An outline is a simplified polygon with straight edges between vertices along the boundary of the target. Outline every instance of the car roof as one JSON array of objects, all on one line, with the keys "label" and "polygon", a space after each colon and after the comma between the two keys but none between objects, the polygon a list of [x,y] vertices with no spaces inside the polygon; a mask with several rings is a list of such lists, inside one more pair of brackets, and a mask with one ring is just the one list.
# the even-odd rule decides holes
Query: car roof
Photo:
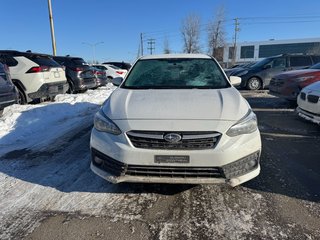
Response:
[{"label": "car roof", "polygon": [[69,56],[51,56],[54,58],[69,59],[84,59],[80,57]]},{"label": "car roof", "polygon": [[13,50],[0,50],[0,54],[5,54],[13,56],[36,56],[34,55],[42,56],[51,57],[51,55],[47,54],[32,52],[24,52]]},{"label": "car roof", "polygon": [[161,54],[157,55],[150,55],[141,57],[140,60],[155,59],[168,59],[173,58],[171,59],[182,58],[188,58],[207,59],[211,59],[211,57],[205,54]]}]

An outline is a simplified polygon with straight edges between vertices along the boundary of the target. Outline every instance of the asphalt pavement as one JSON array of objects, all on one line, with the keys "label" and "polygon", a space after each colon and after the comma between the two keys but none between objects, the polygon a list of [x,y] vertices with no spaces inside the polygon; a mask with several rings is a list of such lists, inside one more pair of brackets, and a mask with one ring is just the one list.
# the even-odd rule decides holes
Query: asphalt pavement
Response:
[{"label": "asphalt pavement", "polygon": [[[90,125],[76,134],[71,132],[66,138],[42,153],[24,152],[16,152],[8,155],[6,161],[14,161],[26,155],[20,175],[8,170],[7,174],[27,183],[29,187],[20,190],[26,194],[38,186],[42,188],[29,198],[39,202],[41,206],[30,205],[22,208],[21,211],[12,211],[11,218],[6,218],[7,229],[6,236],[10,239],[113,239],[202,239],[320,239],[320,126],[305,121],[297,117],[292,106],[283,100],[268,95],[266,91],[251,92],[242,90],[243,96],[247,99],[257,115],[262,139],[261,174],[256,178],[240,186],[234,188],[224,185],[179,185],[157,184],[110,184],[91,173],[89,167],[89,145]],[[32,176],[32,171],[40,164],[48,164],[37,177]],[[47,192],[51,197],[45,204],[38,199],[45,198]],[[84,161],[80,164],[77,160],[84,156]],[[54,173],[60,179],[49,177]],[[23,219],[20,214],[30,216]]]}]

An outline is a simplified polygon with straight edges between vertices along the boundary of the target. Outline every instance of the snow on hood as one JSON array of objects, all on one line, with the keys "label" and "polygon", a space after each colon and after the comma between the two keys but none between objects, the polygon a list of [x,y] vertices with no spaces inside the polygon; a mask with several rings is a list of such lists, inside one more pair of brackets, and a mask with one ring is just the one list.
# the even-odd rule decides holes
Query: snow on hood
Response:
[{"label": "snow on hood", "polygon": [[113,120],[130,119],[139,119],[144,120],[148,119],[165,120],[211,120],[215,119],[232,120],[238,120],[246,114],[248,110],[248,104],[235,88],[215,89],[191,89],[169,90],[156,90],[152,89],[146,90],[132,90],[117,88],[103,106],[103,110],[108,117]]},{"label": "snow on hood", "polygon": [[299,75],[312,74],[314,72],[319,72],[319,69],[302,69],[298,70],[294,70],[282,73],[277,76],[277,78],[283,79],[284,78],[291,78],[301,76]]}]

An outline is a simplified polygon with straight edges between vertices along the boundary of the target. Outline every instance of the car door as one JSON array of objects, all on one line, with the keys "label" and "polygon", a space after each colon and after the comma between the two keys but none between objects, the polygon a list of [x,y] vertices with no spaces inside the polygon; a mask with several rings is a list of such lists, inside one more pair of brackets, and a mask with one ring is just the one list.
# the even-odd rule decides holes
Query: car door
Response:
[{"label": "car door", "polygon": [[283,72],[287,70],[287,65],[286,58],[284,57],[278,57],[280,58],[276,58],[272,61],[264,66],[264,69],[262,78],[264,82],[264,86],[269,86],[270,80],[271,82],[272,77]]}]

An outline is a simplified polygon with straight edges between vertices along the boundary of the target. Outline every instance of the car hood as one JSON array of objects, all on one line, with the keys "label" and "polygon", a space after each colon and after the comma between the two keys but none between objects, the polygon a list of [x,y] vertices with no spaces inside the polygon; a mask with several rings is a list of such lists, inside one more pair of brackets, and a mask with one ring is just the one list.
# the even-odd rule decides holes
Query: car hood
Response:
[{"label": "car hood", "polygon": [[240,73],[245,72],[243,71],[248,71],[251,69],[247,68],[240,67],[238,68],[230,69],[231,75],[236,76]]},{"label": "car hood", "polygon": [[311,91],[314,92],[320,93],[320,81],[318,81],[309,85],[303,89],[304,90],[302,91],[307,93]]},{"label": "car hood", "polygon": [[301,70],[294,70],[279,74],[278,76],[277,74],[277,78],[284,79],[288,78],[292,78],[299,77],[300,75],[302,76],[308,74],[312,74],[318,72],[320,72],[319,69],[303,69]]},{"label": "car hood", "polygon": [[225,120],[236,121],[243,117],[248,111],[248,103],[234,87],[222,89],[210,89],[206,90],[202,89],[160,90],[131,90],[120,88],[116,89],[103,105],[103,111],[110,119],[115,120],[131,119],[152,120],[218,120]]}]

